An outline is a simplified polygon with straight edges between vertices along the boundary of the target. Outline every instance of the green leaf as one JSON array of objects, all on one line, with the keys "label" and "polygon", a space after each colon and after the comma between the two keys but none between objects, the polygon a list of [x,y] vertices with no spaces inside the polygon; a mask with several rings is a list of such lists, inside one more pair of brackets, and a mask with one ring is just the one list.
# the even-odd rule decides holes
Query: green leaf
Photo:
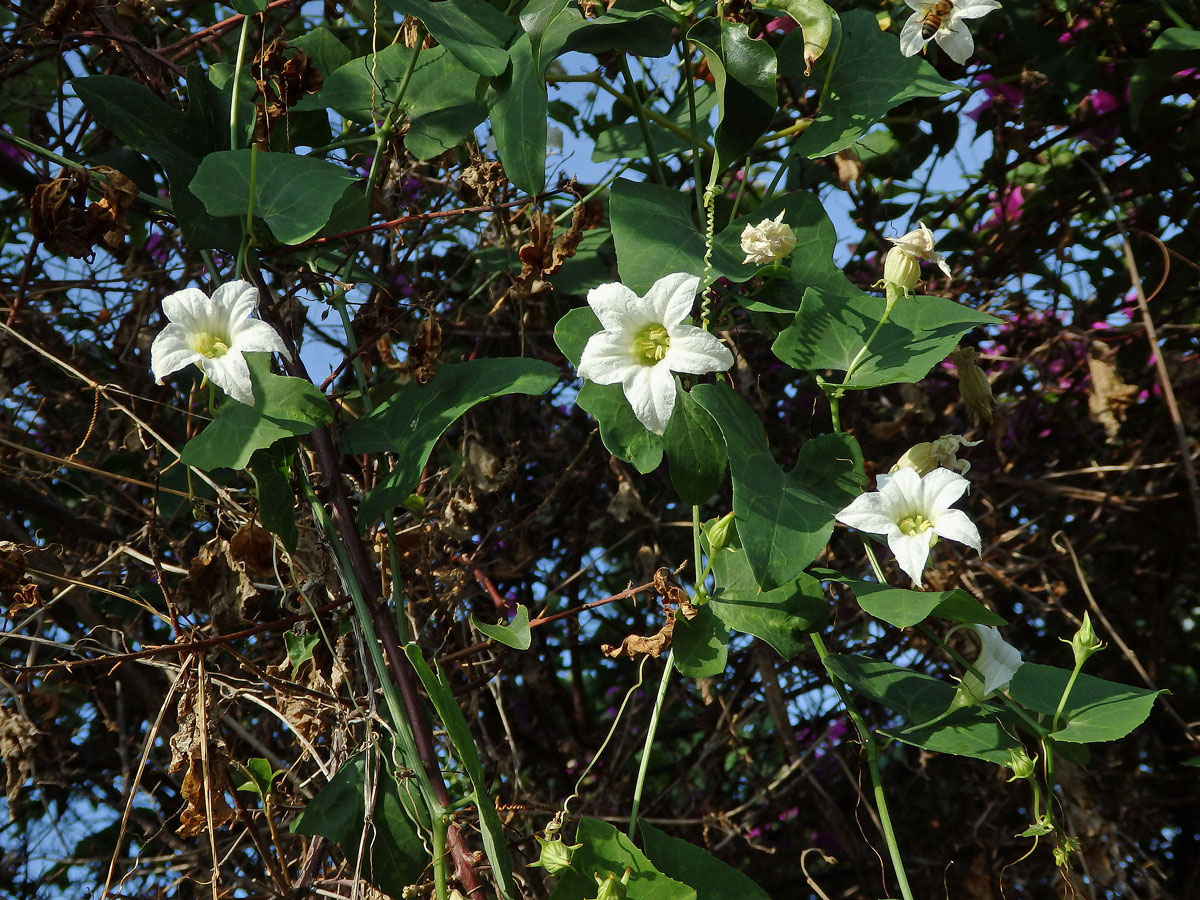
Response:
[{"label": "green leaf", "polygon": [[730,22],[722,17],[705,17],[689,30],[687,37],[698,45],[704,53],[714,81],[719,103],[719,113],[715,139],[719,167],[726,167],[744,155],[769,126],[777,108],[776,59],[770,44],[763,40],[751,39],[748,25]]},{"label": "green leaf", "polygon": [[72,88],[94,118],[131,148],[152,158],[162,166],[169,180],[173,211],[178,219],[185,244],[194,249],[237,249],[242,235],[238,224],[209,216],[201,202],[188,187],[201,160],[209,153],[227,148],[229,137],[229,101],[216,86],[210,83],[199,66],[189,66],[187,72],[189,105],[186,113],[168,105],[144,85],[123,77],[102,75],[72,79]]},{"label": "green leaf", "polygon": [[674,272],[700,274],[704,268],[704,241],[692,218],[693,204],[689,195],[669,187],[618,179],[611,188],[610,213],[621,282],[639,295],[644,295],[657,279]]},{"label": "green leaf", "polygon": [[601,16],[585,19],[579,5],[571,3],[551,21],[544,34],[544,45],[539,56],[543,72],[551,59],[563,53],[575,51],[593,54],[602,54],[610,51],[654,58],[665,56],[674,49],[674,31],[680,24],[679,17],[657,0],[617,0]]},{"label": "green leaf", "polygon": [[519,605],[512,622],[506,625],[484,625],[472,613],[471,620],[474,627],[487,637],[502,644],[520,651],[528,650],[532,641],[530,627],[530,620],[528,607]]},{"label": "green leaf", "polygon": [[696,615],[690,620],[680,613],[676,613],[673,635],[674,666],[686,677],[698,678],[718,675],[725,670],[727,659],[728,627],[714,612],[710,603],[697,607]]},{"label": "green leaf", "polygon": [[472,795],[478,811],[482,840],[500,895],[505,898],[511,897],[514,889],[511,862],[504,839],[503,828],[490,795],[474,739],[450,688],[440,670],[436,673],[428,666],[417,644],[407,644],[403,650],[420,679],[454,747],[455,755],[470,779],[473,790]]},{"label": "green leaf", "polygon": [[740,632],[752,634],[766,642],[784,659],[791,659],[810,646],[805,636],[823,626],[828,618],[829,605],[819,583],[809,575],[801,573],[785,584],[770,591],[760,590],[744,549],[730,545],[717,553],[713,567],[719,590],[708,604],[728,627]]},{"label": "green leaf", "polygon": [[[714,418],[721,430],[727,449],[733,484],[733,505],[738,533],[756,580],[764,591],[770,591],[789,582],[822,551],[832,531],[834,514],[841,506],[831,506],[800,481],[805,470],[817,456],[827,456],[827,448],[823,444],[806,453],[807,447],[802,448],[797,470],[786,475],[775,461],[767,445],[765,430],[755,414],[726,384],[698,385],[692,389],[692,397]],[[848,478],[854,471],[854,461],[846,458],[841,464]],[[830,461],[829,468],[836,471],[838,464]]]},{"label": "green leaf", "polygon": [[[820,111],[810,127],[796,140],[795,149],[811,158],[832,154],[852,145],[890,110],[908,100],[920,97],[934,97],[962,89],[940,77],[930,65],[919,57],[903,57],[896,35],[881,31],[874,13],[866,10],[852,10],[841,14],[841,36],[836,52],[826,53],[809,78],[810,85],[822,93]],[[779,47],[780,74],[804,79],[804,35],[794,31]]]},{"label": "green leaf", "polygon": [[[667,128],[652,119],[647,123],[655,149],[660,157],[691,150],[699,143],[702,147],[711,132],[709,121],[711,111],[717,104],[716,90],[706,82],[696,86],[694,99],[696,107],[696,133],[691,133],[691,116],[686,92],[681,92],[672,105],[663,115],[681,129],[685,134]],[[604,126],[598,133],[589,132],[594,138],[591,159],[594,163],[615,159],[641,160],[647,158],[648,152],[640,124],[636,121]]]},{"label": "green leaf", "polygon": [[1156,39],[1152,47],[1152,52],[1169,51],[1181,51],[1200,52],[1200,31],[1182,27],[1171,27],[1162,32]]},{"label": "green leaf", "polygon": [[966,707],[949,712],[957,692],[955,687],[935,678],[881,661],[859,656],[832,654],[824,659],[825,666],[832,676],[848,684],[856,691],[896,712],[911,723],[907,727],[884,730],[885,735],[905,743],[932,751],[976,758],[1003,765],[1009,751],[1021,745],[1008,733],[1013,730],[1010,714],[999,715],[986,706]]},{"label": "green leaf", "polygon": [[[999,319],[944,298],[916,296],[900,299],[870,345],[870,351],[845,386],[856,390],[896,383],[919,381],[956,346],[961,336],[976,326],[998,323]],[[771,349],[780,360],[803,371],[847,371],[875,327],[884,310],[885,300],[859,293],[849,297],[836,297],[809,287],[794,320],[775,341]]]},{"label": "green leaf", "polygon": [[851,435],[843,433],[833,433],[813,438],[805,442],[801,448],[795,466],[788,477],[825,504],[834,512],[840,511],[862,493],[866,479],[862,451],[856,439]]},{"label": "green leaf", "polygon": [[838,578],[853,591],[862,609],[871,615],[889,623],[898,628],[908,628],[933,615],[955,621],[991,625],[1005,625],[1006,621],[982,606],[962,589],[940,592],[923,592],[902,589],[876,583]]},{"label": "green leaf", "polygon": [[255,482],[255,492],[258,508],[258,516],[264,528],[279,537],[285,549],[290,553],[295,553],[298,545],[298,532],[295,519],[296,499],[291,483],[292,451],[284,452],[277,447],[273,449],[261,449],[254,452],[249,461],[248,468]]},{"label": "green leaf", "polygon": [[384,0],[385,5],[402,13],[419,18],[439,44],[445,46],[464,67],[479,75],[494,76],[504,73],[508,63],[507,47],[517,31],[516,26],[496,8],[481,0]]},{"label": "green leaf", "polygon": [[350,60],[351,52],[340,40],[324,27],[318,26],[288,40],[288,45],[300,49],[308,56],[309,60],[323,77],[327,78],[336,70]]},{"label": "green leaf", "polygon": [[531,194],[539,193],[545,188],[546,148],[548,101],[543,73],[535,69],[529,35],[522,34],[509,50],[511,64],[506,73],[495,80],[494,91],[489,102],[489,114],[499,156],[508,179],[517,187]]},{"label": "green leaf", "polygon": [[714,242],[713,266],[722,276],[739,283],[748,280],[764,267],[743,263],[744,255],[740,248],[740,236],[747,225],[755,225],[782,212],[784,223],[791,227],[797,239],[797,250],[787,259],[788,279],[770,279],[753,299],[744,303],[747,309],[795,315],[806,287],[816,288],[830,296],[849,297],[861,294],[833,261],[833,254],[839,238],[818,197],[805,192],[795,192],[773,198],[751,213],[740,217],[719,233]]},{"label": "green leaf", "polygon": [[287,630],[284,634],[284,639],[290,665],[294,677],[304,663],[312,659],[314,651],[320,640],[320,633],[315,631],[302,635]]},{"label": "green leaf", "polygon": [[251,353],[247,356],[256,404],[251,406],[229,398],[220,407],[213,421],[184,447],[180,458],[185,464],[209,471],[219,468],[244,469],[255,451],[267,448],[282,438],[308,435],[315,427],[331,422],[332,412],[324,395],[308,381],[298,378],[279,376],[269,373],[270,354]]},{"label": "green leaf", "polygon": [[534,70],[544,75],[550,59],[543,59],[543,44],[547,31],[564,12],[568,5],[569,0],[531,0],[522,10],[519,17],[522,29],[529,37]]},{"label": "green leaf", "polygon": [[421,473],[437,440],[461,415],[480,402],[508,394],[544,394],[558,379],[558,369],[544,361],[513,358],[497,358],[442,365],[429,385],[421,385],[414,381],[403,385],[389,398],[369,414],[347,427],[344,436],[346,449],[352,453],[394,452],[398,458],[386,479],[365,497],[358,515],[360,524],[370,523],[387,510],[403,502],[416,487]]},{"label": "green leaf", "polygon": [[292,834],[323,836],[338,845],[346,859],[354,866],[362,853],[362,872],[369,882],[390,895],[400,897],[407,886],[419,882],[430,860],[423,843],[417,835],[405,813],[399,787],[391,771],[377,760],[372,760],[371,773],[372,784],[377,786],[371,816],[371,827],[364,841],[363,832],[367,811],[364,801],[366,789],[365,752],[346,760],[331,781],[307,804],[289,827]]},{"label": "green leaf", "polygon": [[262,153],[252,149],[210,153],[200,164],[190,184],[191,189],[212,216],[245,216],[253,198],[253,214],[267,224],[275,238],[285,244],[301,243],[317,234],[327,223],[334,208],[355,178],[340,167],[316,158],[286,153]]},{"label": "green leaf", "polygon": [[610,872],[622,877],[628,868],[630,872],[626,895],[629,900],[696,900],[696,890],[660,872],[637,848],[630,839],[609,823],[584,817],[579,823],[575,840],[583,845],[573,853],[571,868],[564,871],[550,896],[550,900],[581,900],[596,896],[597,886],[596,873],[603,878]]},{"label": "green leaf", "polygon": [[270,792],[272,783],[279,775],[283,774],[282,770],[275,769],[266,758],[250,758],[245,765],[246,775],[245,780],[235,786],[236,790],[254,793],[261,797],[265,797]]},{"label": "green leaf", "polygon": [[249,16],[264,12],[268,5],[267,0],[230,0],[230,5],[239,13]]},{"label": "green leaf", "polygon": [[611,454],[622,461],[631,464],[640,474],[646,474],[656,469],[661,462],[663,454],[663,438],[645,428],[635,415],[619,384],[601,385],[586,380],[576,396],[576,403],[598,421],[602,441]]},{"label": "green leaf", "polygon": [[[1060,729],[1052,734],[1055,741],[1083,743],[1117,740],[1130,733],[1147,718],[1151,711],[1156,697],[1167,691],[1134,687],[1108,681],[1081,673],[1077,678],[1060,719]],[[1069,679],[1070,670],[1026,662],[1018,668],[1009,687],[1009,695],[1024,707],[1053,717]]]},{"label": "green leaf", "polygon": [[727,455],[720,431],[708,412],[698,405],[688,392],[680,391],[677,395],[676,406],[663,436],[663,447],[668,459],[671,482],[683,502],[690,506],[699,506],[709,499],[721,486],[727,465]]},{"label": "green leaf", "polygon": [[756,0],[755,7],[777,10],[787,13],[801,28],[803,47],[802,59],[806,75],[810,67],[825,51],[832,35],[834,14],[831,8],[821,0]]},{"label": "green leaf", "polygon": [[573,367],[578,368],[584,349],[589,338],[603,328],[590,306],[582,306],[570,310],[557,322],[554,332],[555,343],[567,358]]},{"label": "green leaf", "polygon": [[669,836],[642,819],[639,823],[646,854],[655,867],[662,873],[695,889],[697,900],[768,900],[766,892],[740,871],[719,860],[706,850],[687,841]]}]

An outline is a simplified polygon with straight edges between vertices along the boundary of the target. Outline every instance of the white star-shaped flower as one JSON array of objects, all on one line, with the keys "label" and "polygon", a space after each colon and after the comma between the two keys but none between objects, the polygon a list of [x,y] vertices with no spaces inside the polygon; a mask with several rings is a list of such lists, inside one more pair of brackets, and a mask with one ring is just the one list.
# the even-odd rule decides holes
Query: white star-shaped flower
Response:
[{"label": "white star-shaped flower", "polygon": [[975,50],[973,39],[965,23],[966,20],[981,17],[1002,6],[997,0],[930,0],[906,0],[907,5],[915,12],[904,24],[900,37],[900,44],[903,55],[912,56],[922,51],[929,39],[933,37],[952,60],[964,65]]},{"label": "white star-shaped flower", "polygon": [[290,356],[279,334],[264,321],[251,317],[258,304],[257,288],[247,282],[239,280],[220,285],[211,298],[197,288],[187,288],[163,298],[162,307],[169,323],[155,338],[151,347],[151,369],[160,385],[166,376],[194,362],[211,381],[233,398],[249,405],[254,405],[251,379],[244,352],[275,352]]},{"label": "white star-shaped flower", "polygon": [[781,211],[774,219],[764,219],[757,226],[747,225],[744,229],[740,238],[740,246],[746,257],[742,264],[753,263],[760,266],[782,260],[792,253],[798,241],[791,227],[782,221],[785,211]]},{"label": "white star-shaped flower", "polygon": [[949,469],[937,468],[922,477],[913,468],[902,468],[893,474],[878,476],[878,491],[861,495],[836,515],[838,521],[864,532],[884,536],[900,567],[919,587],[930,549],[939,536],[966,544],[979,552],[981,546],[978,530],[963,511],[949,508],[969,487],[967,480]]},{"label": "white star-shaped flower", "polygon": [[672,372],[699,374],[727,370],[733,363],[732,352],[713,335],[688,323],[700,279],[685,273],[674,273],[657,280],[643,298],[620,283],[606,283],[589,291],[587,301],[604,327],[587,341],[578,369],[581,376],[598,384],[620,384],[638,420],[652,432],[662,435],[671,417],[677,394],[677,381]]},{"label": "white star-shaped flower", "polygon": [[995,692],[1008,686],[1017,670],[1023,663],[1020,652],[1001,637],[997,628],[978,624],[971,624],[980,639],[981,651],[972,665],[983,678],[982,690],[984,699]]}]

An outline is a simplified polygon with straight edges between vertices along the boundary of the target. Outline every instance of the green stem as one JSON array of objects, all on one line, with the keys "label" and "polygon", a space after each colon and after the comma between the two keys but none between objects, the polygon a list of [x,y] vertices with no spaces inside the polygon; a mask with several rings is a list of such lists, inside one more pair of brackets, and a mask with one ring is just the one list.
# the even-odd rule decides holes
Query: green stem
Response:
[{"label": "green stem", "polygon": [[646,110],[637,91],[637,86],[634,82],[628,64],[628,55],[620,52],[619,56],[622,75],[628,92],[633,102],[633,108],[646,148],[654,179],[659,184],[666,185],[666,177],[656,150],[646,114]]},{"label": "green stem", "polygon": [[673,665],[673,649],[668,655],[652,711],[636,781],[629,825],[626,834],[633,840],[635,834],[645,779],[659,719]]},{"label": "green stem", "polygon": [[436,900],[446,900],[447,894],[446,838],[449,824],[448,815],[441,815],[434,818],[432,832],[432,857],[434,870],[435,892]]},{"label": "green stem", "polygon": [[[873,798],[894,873],[904,900],[914,900],[909,884],[888,808],[879,763],[878,748],[873,736],[862,716],[853,704],[846,689],[837,678],[831,676],[831,682],[841,701],[851,718],[865,751],[872,785]],[[809,637],[823,664],[828,653],[819,635],[813,631]]]},{"label": "green stem", "polygon": [[242,20],[231,91],[230,114],[229,118],[230,138],[229,145],[231,150],[239,150],[238,121],[238,107],[240,96],[240,77],[244,63],[250,27],[254,16],[246,15]]},{"label": "green stem", "polygon": [[365,192],[365,197],[371,197],[381,175],[384,152],[395,126],[400,107],[421,53],[426,32],[423,27],[417,27],[416,32],[416,42],[413,54],[409,59],[397,94],[384,120],[379,126],[375,136],[375,150]]}]

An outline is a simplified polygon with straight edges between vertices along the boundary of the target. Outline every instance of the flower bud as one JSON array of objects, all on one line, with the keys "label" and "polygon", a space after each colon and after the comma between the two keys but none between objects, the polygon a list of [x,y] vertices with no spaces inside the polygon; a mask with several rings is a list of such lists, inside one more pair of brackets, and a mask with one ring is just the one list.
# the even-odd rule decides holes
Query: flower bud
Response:
[{"label": "flower bud", "polygon": [[1085,612],[1082,623],[1070,642],[1074,657],[1076,667],[1080,669],[1089,657],[1103,648],[1105,644],[1097,638],[1090,620],[1090,616]]},{"label": "flower bud", "polygon": [[549,875],[558,875],[571,868],[571,857],[574,851],[582,847],[582,843],[574,845],[568,845],[560,838],[547,840],[535,835],[535,838],[540,846],[540,855],[537,862],[529,864],[529,867],[543,867]]},{"label": "flower bud", "polygon": [[598,894],[591,900],[627,900],[627,886],[630,870],[626,869],[623,879],[619,880],[615,873],[609,872],[603,879],[598,873],[594,875],[598,884]]},{"label": "flower bud", "polygon": [[731,512],[720,518],[707,523],[702,527],[710,545],[709,554],[714,554],[727,545],[732,529],[735,513]]},{"label": "flower bud", "polygon": [[1008,756],[1006,764],[1013,774],[1007,781],[1011,782],[1015,780],[1032,778],[1036,769],[1036,757],[1031,758],[1022,747],[1010,750]]},{"label": "flower bud", "polygon": [[1076,854],[1080,848],[1079,842],[1076,838],[1069,836],[1063,836],[1058,846],[1054,849],[1053,854],[1056,865],[1060,867],[1065,867],[1069,865],[1072,856]]},{"label": "flower bud", "polygon": [[885,257],[883,281],[885,285],[893,285],[902,289],[905,294],[911,294],[920,279],[920,265],[918,259],[908,253],[900,246],[895,246],[889,250]]},{"label": "flower bud", "polygon": [[950,353],[950,358],[957,368],[961,397],[975,416],[982,421],[991,422],[993,402],[992,391],[986,375],[976,362],[979,354],[971,347],[961,347]]}]

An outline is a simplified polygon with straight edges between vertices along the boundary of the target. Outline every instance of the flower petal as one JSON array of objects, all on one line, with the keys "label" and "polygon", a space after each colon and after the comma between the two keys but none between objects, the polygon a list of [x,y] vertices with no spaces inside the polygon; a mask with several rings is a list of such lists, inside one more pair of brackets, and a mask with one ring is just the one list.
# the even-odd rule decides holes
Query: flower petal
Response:
[{"label": "flower petal", "polygon": [[277,352],[290,359],[291,357],[281,337],[272,326],[261,320],[253,318],[246,318],[234,324],[232,332],[233,343],[231,349],[240,353],[251,352]]},{"label": "flower petal", "polygon": [[934,524],[934,531],[941,537],[961,543],[972,548],[977,552],[981,552],[981,540],[978,530],[965,513],[955,509],[944,511],[937,515]]},{"label": "flower petal", "polygon": [[648,368],[635,358],[630,337],[621,332],[600,331],[592,335],[585,346],[578,368],[579,375],[598,384],[613,384],[623,382],[632,368]]},{"label": "flower petal", "polygon": [[243,280],[236,280],[222,284],[216,288],[212,296],[211,303],[222,312],[228,322],[235,323],[250,316],[258,308],[258,289],[250,283]]},{"label": "flower petal", "polygon": [[161,384],[165,376],[175,372],[202,358],[200,354],[191,349],[186,338],[187,333],[183,326],[171,322],[155,338],[151,346],[151,368],[157,382]]},{"label": "flower petal", "polygon": [[922,479],[922,504],[931,520],[936,521],[939,515],[946,510],[964,494],[969,487],[969,482],[960,475],[946,468],[936,468]]},{"label": "flower petal", "polygon": [[[920,10],[905,22],[900,35],[900,47],[903,55],[907,57],[920,53],[926,42],[921,33],[921,20],[924,14]],[[910,0],[909,6],[914,5]]]},{"label": "flower petal", "polygon": [[637,298],[633,291],[618,282],[609,282],[591,289],[587,296],[587,301],[606,331],[624,331],[630,327],[629,307]]},{"label": "flower petal", "polygon": [[212,319],[213,305],[211,299],[198,288],[186,288],[169,295],[162,300],[162,309],[169,322],[179,325],[189,332],[200,330],[209,330],[209,324]]},{"label": "flower petal", "polygon": [[651,321],[661,322],[670,330],[672,326],[686,321],[690,316],[700,282],[699,277],[683,273],[672,273],[661,278],[654,283],[644,298],[647,305],[654,310],[655,314]]},{"label": "flower petal", "polygon": [[676,381],[669,369],[660,363],[654,366],[640,366],[628,372],[622,386],[626,397],[639,421],[649,430],[659,435],[663,434],[672,414],[676,398]]},{"label": "flower petal", "polygon": [[926,532],[910,535],[904,535],[897,530],[894,534],[888,536],[888,544],[896,558],[897,563],[919,588],[921,586],[923,573],[928,557],[932,533]]},{"label": "flower petal", "polygon": [[951,59],[960,64],[965,64],[973,54],[974,48],[973,38],[962,16],[958,16],[949,24],[943,23],[934,36],[939,45]]},{"label": "flower petal", "polygon": [[731,351],[715,336],[699,328],[688,325],[677,325],[669,330],[670,342],[667,352],[662,362],[672,371],[693,374],[701,374],[726,370],[732,366],[734,361]]},{"label": "flower petal", "polygon": [[201,358],[199,363],[211,381],[232,398],[251,406],[255,403],[248,365],[240,352],[231,351],[215,359]]},{"label": "flower petal", "polygon": [[836,519],[846,525],[867,533],[879,535],[887,535],[893,532],[899,533],[886,498],[879,492],[862,494],[849,505],[836,514]]},{"label": "flower petal", "polygon": [[969,19],[982,17],[995,10],[1002,8],[1002,4],[996,0],[956,0],[952,14],[955,19]]}]

